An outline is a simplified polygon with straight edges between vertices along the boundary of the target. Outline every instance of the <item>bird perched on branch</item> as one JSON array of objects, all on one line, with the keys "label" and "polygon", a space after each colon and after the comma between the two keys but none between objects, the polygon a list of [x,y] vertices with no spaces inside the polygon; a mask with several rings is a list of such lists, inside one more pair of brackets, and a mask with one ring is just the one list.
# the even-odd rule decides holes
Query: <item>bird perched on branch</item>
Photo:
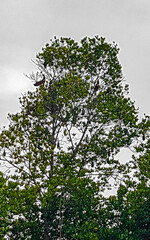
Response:
[{"label": "bird perched on branch", "polygon": [[45,82],[45,75],[43,73],[43,79],[39,81],[38,80],[35,84],[34,82],[34,86],[39,86]]},{"label": "bird perched on branch", "polygon": [[48,64],[45,60],[44,63],[45,64],[43,64],[45,68],[46,68]]},{"label": "bird perched on branch", "polygon": [[98,91],[99,87],[100,87],[99,82],[99,80],[97,80],[97,82],[94,88],[94,92]]}]

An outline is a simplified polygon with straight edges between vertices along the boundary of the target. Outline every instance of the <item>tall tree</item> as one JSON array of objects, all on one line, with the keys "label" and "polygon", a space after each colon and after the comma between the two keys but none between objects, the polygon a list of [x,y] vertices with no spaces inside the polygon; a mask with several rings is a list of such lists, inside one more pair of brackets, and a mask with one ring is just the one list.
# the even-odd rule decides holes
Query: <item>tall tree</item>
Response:
[{"label": "tall tree", "polygon": [[[100,239],[100,229],[103,225],[98,219],[100,209],[104,207],[101,203],[103,191],[111,185],[110,180],[118,177],[125,171],[125,167],[115,157],[122,147],[127,147],[131,145],[134,138],[139,134],[137,128],[137,113],[134,104],[128,96],[128,85],[124,84],[121,68],[117,57],[119,50],[115,43],[109,45],[104,39],[97,36],[93,38],[83,38],[79,44],[70,38],[54,38],[36,57],[36,63],[38,70],[36,74],[32,73],[29,77],[34,81],[35,92],[29,92],[20,98],[21,112],[9,116],[10,124],[8,129],[3,129],[0,136],[1,146],[1,160],[5,162],[8,168],[16,169],[8,174],[11,181],[16,183],[13,193],[17,203],[13,205],[12,194],[9,200],[13,208],[11,224],[9,231],[9,236],[14,239]],[[92,177],[96,175],[96,182]]]}]

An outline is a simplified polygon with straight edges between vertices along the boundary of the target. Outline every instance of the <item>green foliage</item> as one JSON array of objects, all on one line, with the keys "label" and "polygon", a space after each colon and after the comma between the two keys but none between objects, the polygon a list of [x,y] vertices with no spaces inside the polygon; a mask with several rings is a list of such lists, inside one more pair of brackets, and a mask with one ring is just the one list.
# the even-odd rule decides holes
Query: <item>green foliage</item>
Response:
[{"label": "green foliage", "polygon": [[[0,229],[2,237],[7,235],[11,239],[89,239],[93,240],[104,239],[129,239],[129,232],[131,239],[136,239],[134,235],[137,220],[136,209],[143,209],[144,199],[148,193],[149,169],[144,165],[145,161],[149,162],[149,139],[146,145],[136,145],[135,150],[141,153],[140,157],[134,156],[134,160],[127,164],[121,164],[114,156],[124,147],[129,147],[144,134],[144,142],[148,137],[149,121],[147,117],[138,123],[137,111],[134,104],[128,96],[128,85],[124,85],[121,69],[117,56],[119,51],[115,43],[111,44],[106,43],[105,39],[97,36],[93,38],[83,38],[79,44],[70,38],[55,38],[37,55],[36,62],[40,72],[32,73],[29,78],[37,82],[44,74],[46,82],[33,92],[29,92],[20,99],[21,109],[19,113],[9,116],[10,124],[8,129],[3,129],[0,135],[1,159],[9,170],[13,166],[13,171],[7,172],[7,180],[1,182],[7,185],[6,196],[2,191],[2,200],[7,202],[9,208],[5,210],[2,204],[2,218],[5,225]],[[117,195],[107,199],[102,196],[105,190],[111,188],[111,180],[115,179],[115,185],[121,175],[123,183],[119,187]],[[139,178],[139,183],[145,189],[142,200],[138,202],[138,198],[130,198],[135,194],[140,195],[139,187],[130,178],[130,172],[132,168],[136,169],[135,176]],[[129,194],[129,186],[133,189]],[[144,178],[140,177],[141,172]]]},{"label": "green foliage", "polygon": [[3,239],[4,239],[3,236],[4,232],[6,234],[8,230],[7,223],[8,225],[8,212],[7,212],[9,209],[7,203],[7,196],[6,194],[7,190],[6,183],[6,179],[4,178],[2,173],[0,171],[0,238]]}]

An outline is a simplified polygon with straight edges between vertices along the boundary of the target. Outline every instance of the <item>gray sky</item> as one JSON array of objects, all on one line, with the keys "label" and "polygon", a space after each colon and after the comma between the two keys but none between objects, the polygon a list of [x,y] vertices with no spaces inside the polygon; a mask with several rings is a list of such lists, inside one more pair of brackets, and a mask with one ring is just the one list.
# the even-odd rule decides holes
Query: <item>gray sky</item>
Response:
[{"label": "gray sky", "polygon": [[140,108],[140,117],[144,112],[150,115],[150,65],[150,0],[31,0],[1,0],[0,3],[0,128],[4,125],[8,124],[7,117],[7,113],[14,113],[19,110],[18,98],[24,93],[29,90],[34,90],[33,83],[22,74],[24,73],[28,74],[37,69],[31,61],[41,49],[54,36],[61,37],[59,36],[71,37],[78,41],[85,36],[96,36],[94,35],[104,36],[108,42],[116,41],[120,49],[119,59],[123,67],[123,71],[126,81],[130,86],[130,97],[135,100],[136,106]]}]

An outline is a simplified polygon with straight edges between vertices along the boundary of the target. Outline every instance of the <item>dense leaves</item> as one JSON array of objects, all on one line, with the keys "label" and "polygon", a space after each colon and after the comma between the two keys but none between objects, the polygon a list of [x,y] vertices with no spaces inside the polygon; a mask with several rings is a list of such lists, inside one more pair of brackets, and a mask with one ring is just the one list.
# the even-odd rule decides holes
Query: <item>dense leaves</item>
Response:
[{"label": "dense leaves", "polygon": [[[139,124],[137,113],[134,104],[128,96],[128,85],[125,85],[117,55],[119,50],[115,44],[108,44],[104,39],[97,36],[93,38],[83,38],[79,44],[70,38],[55,38],[37,55],[36,60],[38,71],[29,75],[37,87],[35,91],[26,93],[20,100],[21,109],[20,113],[9,115],[10,124],[8,129],[3,129],[0,136],[1,150],[1,162],[5,164],[7,179],[2,178],[2,182],[7,186],[6,195],[2,193],[2,197],[9,207],[2,213],[5,225],[1,230],[3,236],[13,239],[96,239],[137,239],[147,233],[147,224],[136,221],[143,210],[146,214],[144,205],[148,203],[148,190],[149,170],[146,166],[145,161],[149,164],[149,118],[145,117]],[[116,155],[124,147],[134,148],[137,153],[129,163],[121,164]],[[114,185],[119,187],[116,196],[104,197],[104,191]],[[129,177],[134,168],[134,178],[139,178],[139,183]],[[139,189],[144,189],[140,202],[138,197],[133,197],[141,194]],[[137,144],[141,138],[147,143]]]}]

